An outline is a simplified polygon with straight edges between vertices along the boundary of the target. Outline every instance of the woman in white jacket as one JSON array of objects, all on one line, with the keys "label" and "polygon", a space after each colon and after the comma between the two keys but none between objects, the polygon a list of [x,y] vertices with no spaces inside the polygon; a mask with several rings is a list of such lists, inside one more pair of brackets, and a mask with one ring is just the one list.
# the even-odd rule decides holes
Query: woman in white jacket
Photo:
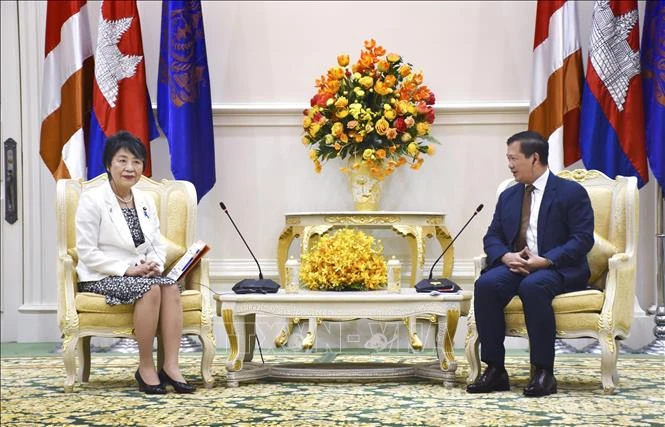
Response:
[{"label": "woman in white jacket", "polygon": [[[179,286],[175,281],[162,276],[165,256],[155,204],[151,197],[132,187],[138,182],[142,174],[146,155],[145,147],[136,137],[127,132],[122,131],[107,139],[103,156],[103,160],[109,179],[108,184],[82,193],[76,215],[79,291],[105,295],[107,304],[134,304],[134,329],[139,349],[139,366],[135,374],[140,390],[150,394],[164,394],[168,383],[179,393],[192,393],[196,388],[185,381],[179,369],[178,357],[183,320]],[[153,357],[153,341],[159,324],[164,348],[164,367],[157,373]]]}]

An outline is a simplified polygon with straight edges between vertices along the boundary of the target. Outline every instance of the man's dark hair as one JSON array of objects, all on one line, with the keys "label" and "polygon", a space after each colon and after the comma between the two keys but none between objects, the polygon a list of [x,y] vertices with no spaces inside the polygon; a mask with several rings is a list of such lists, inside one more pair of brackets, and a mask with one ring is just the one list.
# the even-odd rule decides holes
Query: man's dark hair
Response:
[{"label": "man's dark hair", "polygon": [[520,143],[520,152],[524,154],[527,158],[532,156],[535,152],[539,154],[539,162],[543,165],[548,165],[549,144],[538,132],[532,131],[522,131],[511,136],[507,141],[507,146],[518,140]]},{"label": "man's dark hair", "polygon": [[113,157],[119,150],[124,148],[144,163],[145,163],[147,155],[145,147],[138,138],[129,132],[122,130],[107,139],[104,149],[103,158],[104,165],[108,172],[110,168]]}]

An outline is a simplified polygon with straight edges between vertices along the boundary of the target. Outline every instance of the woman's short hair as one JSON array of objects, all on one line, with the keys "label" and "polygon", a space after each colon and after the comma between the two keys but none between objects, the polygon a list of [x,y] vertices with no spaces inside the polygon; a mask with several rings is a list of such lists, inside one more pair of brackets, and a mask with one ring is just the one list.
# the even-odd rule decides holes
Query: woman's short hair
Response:
[{"label": "woman's short hair", "polygon": [[108,138],[107,138],[104,149],[103,158],[104,165],[107,170],[110,168],[113,157],[119,150],[124,148],[144,163],[145,163],[147,155],[145,147],[138,138],[129,132],[122,130]]},{"label": "woman's short hair", "polygon": [[525,155],[526,158],[531,157],[536,151],[539,155],[539,162],[543,165],[548,165],[549,144],[538,132],[532,131],[524,131],[515,134],[507,139],[507,146],[518,140],[520,143],[520,152]]}]

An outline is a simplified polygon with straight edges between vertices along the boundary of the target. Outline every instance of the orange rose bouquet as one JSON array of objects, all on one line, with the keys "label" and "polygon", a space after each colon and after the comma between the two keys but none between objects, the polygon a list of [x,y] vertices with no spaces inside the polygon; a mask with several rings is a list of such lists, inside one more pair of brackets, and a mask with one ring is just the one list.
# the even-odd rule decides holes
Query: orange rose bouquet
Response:
[{"label": "orange rose bouquet", "polygon": [[[354,158],[349,165],[352,169],[367,166],[373,176],[380,180],[404,164],[410,164],[411,168],[418,169],[424,161],[423,154],[434,154],[432,143],[439,143],[429,134],[435,117],[432,105],[435,101],[435,95],[423,82],[423,72],[413,72],[411,64],[406,63],[400,55],[393,53],[386,54],[386,50],[372,39],[366,42],[357,62],[349,66],[349,55],[338,55],[338,66],[329,69],[326,75],[316,80],[317,92],[310,101],[311,107],[304,111],[302,144],[310,147],[310,157],[319,173],[324,162],[336,158]],[[342,167],[342,171],[348,172],[348,167]]]}]

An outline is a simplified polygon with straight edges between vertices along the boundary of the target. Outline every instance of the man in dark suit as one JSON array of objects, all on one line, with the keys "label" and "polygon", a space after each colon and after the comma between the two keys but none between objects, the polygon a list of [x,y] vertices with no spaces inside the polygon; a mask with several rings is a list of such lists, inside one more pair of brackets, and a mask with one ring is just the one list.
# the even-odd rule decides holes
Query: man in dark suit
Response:
[{"label": "man in dark suit", "polygon": [[505,351],[504,345],[505,331],[504,307],[518,294],[523,304],[529,341],[531,363],[535,368],[535,373],[524,391],[525,396],[544,396],[557,392],[557,386],[553,371],[554,360],[555,320],[551,302],[556,295],[583,289],[587,284],[590,274],[586,256],[593,246],[594,217],[587,191],[577,183],[559,177],[550,172],[548,166],[548,143],[536,132],[526,131],[515,134],[507,140],[507,156],[509,169],[518,183],[506,189],[499,197],[492,221],[484,238],[484,249],[487,255],[487,265],[474,286],[474,310],[481,348],[481,359],[488,367],[475,382],[467,386],[468,393],[484,393],[511,389],[504,365]]}]

